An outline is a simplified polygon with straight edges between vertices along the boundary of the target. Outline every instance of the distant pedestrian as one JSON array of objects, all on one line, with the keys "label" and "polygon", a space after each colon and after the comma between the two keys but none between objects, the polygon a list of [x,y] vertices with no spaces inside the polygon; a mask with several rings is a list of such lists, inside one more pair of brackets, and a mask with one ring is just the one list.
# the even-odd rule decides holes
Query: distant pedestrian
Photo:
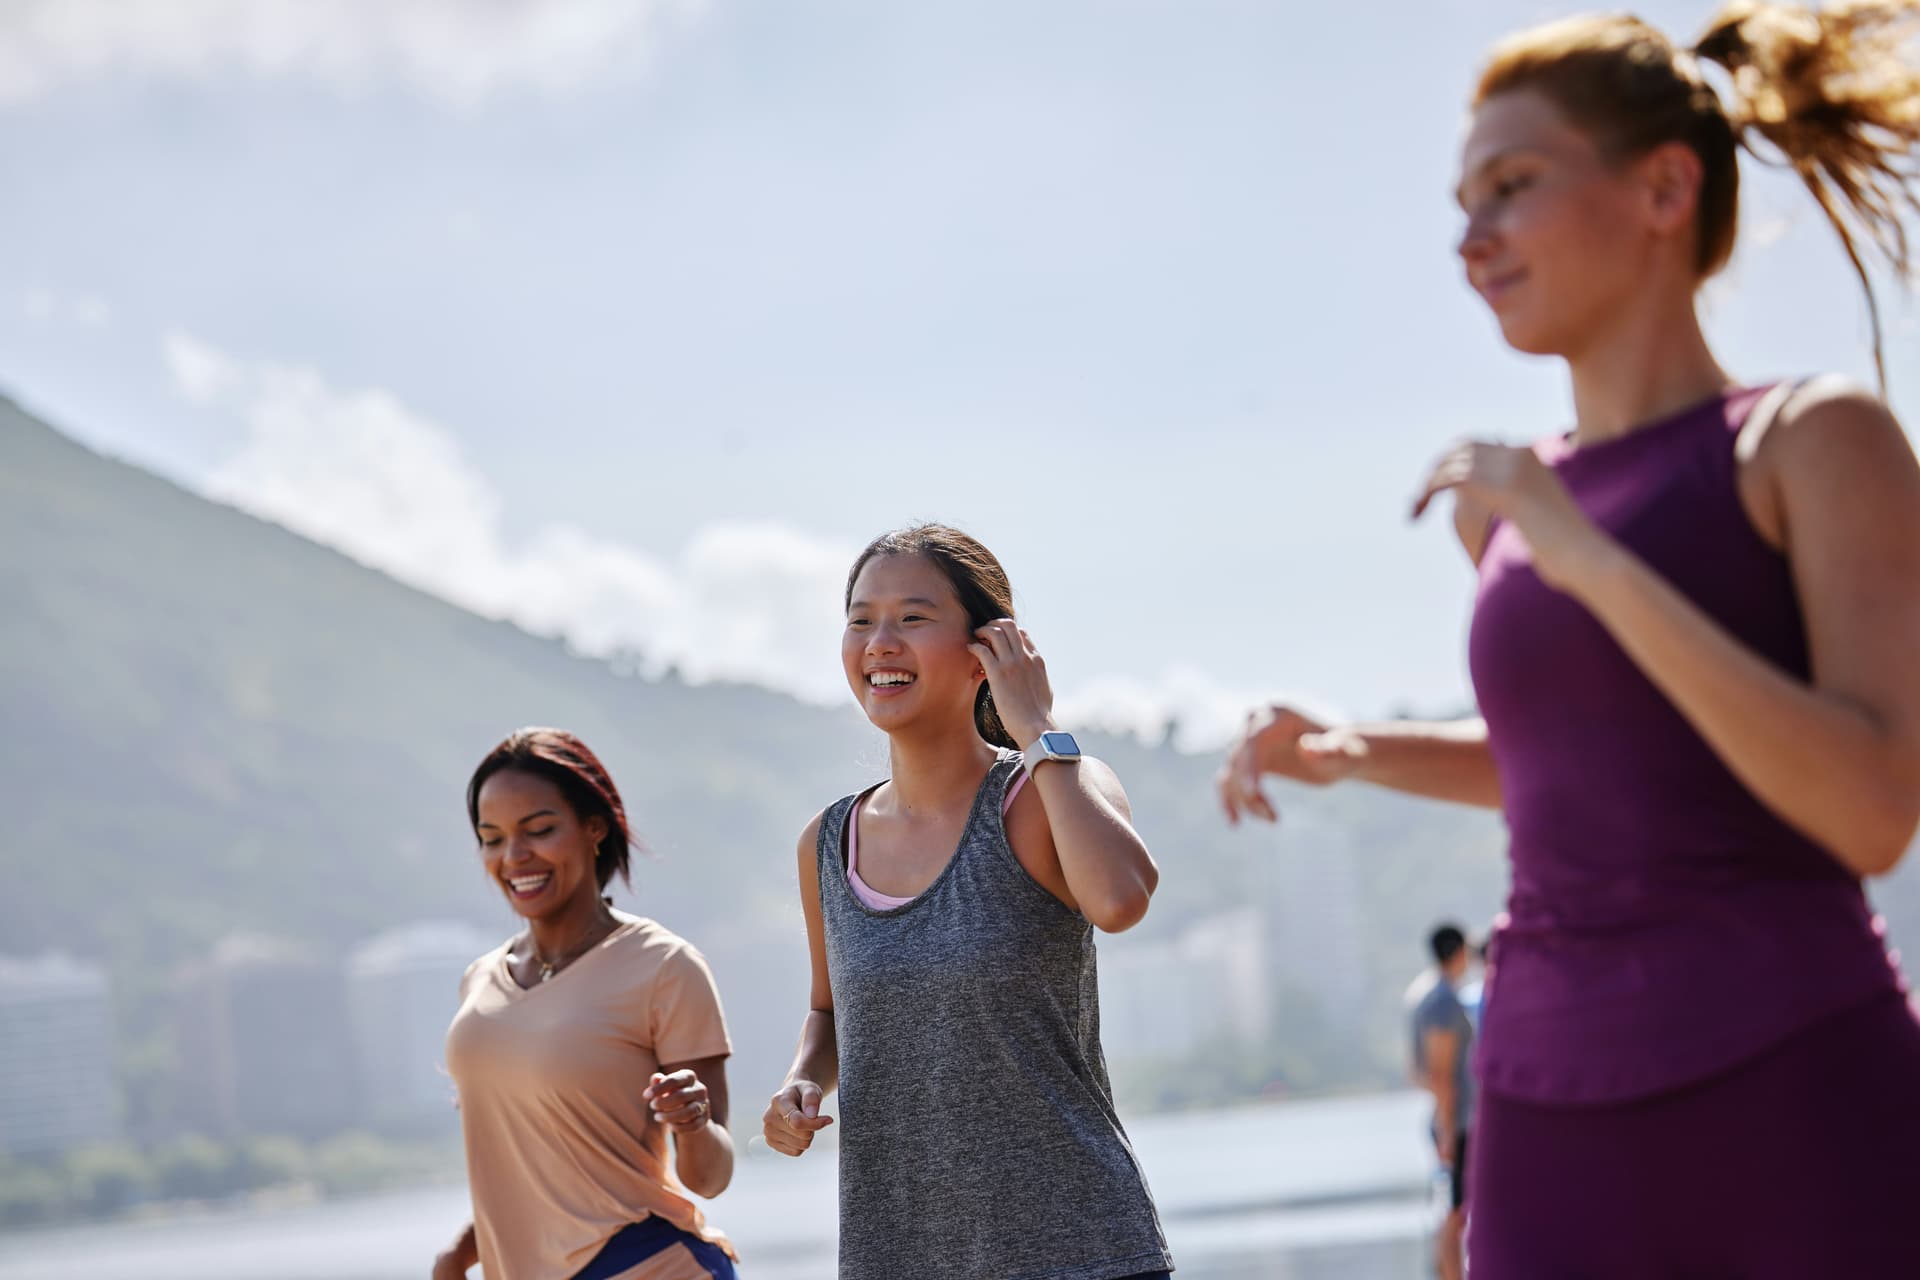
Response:
[{"label": "distant pedestrian", "polygon": [[1467,1200],[1467,1159],[1474,1095],[1471,1064],[1474,1024],[1460,993],[1468,978],[1473,951],[1461,927],[1450,923],[1437,926],[1427,941],[1433,965],[1410,993],[1410,1056],[1413,1078],[1435,1099],[1430,1134],[1440,1166],[1448,1172],[1450,1208],[1435,1237],[1435,1265],[1441,1280],[1458,1280],[1462,1275],[1462,1238]]}]

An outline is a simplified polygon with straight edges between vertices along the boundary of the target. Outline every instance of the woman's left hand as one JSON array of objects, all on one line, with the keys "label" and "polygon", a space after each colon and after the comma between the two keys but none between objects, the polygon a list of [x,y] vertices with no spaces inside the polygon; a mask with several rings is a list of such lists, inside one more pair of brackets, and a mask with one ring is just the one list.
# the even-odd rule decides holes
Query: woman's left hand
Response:
[{"label": "woman's left hand", "polygon": [[683,1069],[668,1075],[655,1072],[643,1096],[650,1104],[654,1118],[678,1134],[692,1134],[705,1128],[711,1116],[712,1106],[707,1087],[692,1069]]},{"label": "woman's left hand", "polygon": [[1605,562],[1614,544],[1579,508],[1558,477],[1531,448],[1467,440],[1444,453],[1434,465],[1413,508],[1412,517],[1419,518],[1438,494],[1449,489],[1516,527],[1530,546],[1535,570],[1550,587],[1575,594]]},{"label": "woman's left hand", "polygon": [[967,647],[980,661],[989,684],[995,709],[1010,735],[1024,747],[1055,726],[1052,717],[1053,697],[1044,660],[1038,653],[1029,634],[1010,618],[1000,618],[976,630],[980,642]]}]

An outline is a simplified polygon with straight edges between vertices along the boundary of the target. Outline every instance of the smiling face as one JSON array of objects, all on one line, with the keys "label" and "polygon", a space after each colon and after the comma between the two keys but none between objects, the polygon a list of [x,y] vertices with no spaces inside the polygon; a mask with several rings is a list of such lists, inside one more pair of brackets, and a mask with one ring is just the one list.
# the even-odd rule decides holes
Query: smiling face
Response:
[{"label": "smiling face", "polygon": [[1470,284],[1493,311],[1510,346],[1531,354],[1576,356],[1585,344],[1626,313],[1654,275],[1691,256],[1690,244],[1673,240],[1689,231],[1688,221],[1677,219],[1659,184],[1677,158],[1669,152],[1612,165],[1593,139],[1573,125],[1549,99],[1534,90],[1516,90],[1490,96],[1475,111],[1463,154],[1459,201],[1469,220],[1458,247]]},{"label": "smiling face", "polygon": [[479,790],[477,832],[487,874],[499,887],[516,913],[527,919],[540,919],[567,909],[583,896],[598,897],[595,853],[609,830],[605,819],[594,815],[583,822],[555,783],[535,774],[509,768],[490,775]]},{"label": "smiling face", "polygon": [[979,661],[966,647],[975,641],[972,625],[950,581],[931,559],[919,554],[876,555],[863,566],[853,584],[842,648],[843,663],[850,686],[870,721],[892,734],[910,726],[930,724],[961,730],[972,726],[975,697],[984,678]]}]

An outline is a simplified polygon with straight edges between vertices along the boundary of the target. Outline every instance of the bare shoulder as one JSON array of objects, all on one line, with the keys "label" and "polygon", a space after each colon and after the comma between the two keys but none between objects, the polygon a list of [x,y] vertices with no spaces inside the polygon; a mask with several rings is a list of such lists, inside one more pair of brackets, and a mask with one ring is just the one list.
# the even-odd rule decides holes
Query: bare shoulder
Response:
[{"label": "bare shoulder", "polygon": [[797,869],[803,896],[810,900],[817,895],[820,832],[828,811],[822,810],[807,823],[798,838],[796,851]]},{"label": "bare shoulder", "polygon": [[1890,502],[1896,507],[1920,499],[1920,475],[1911,446],[1897,420],[1880,397],[1846,378],[1822,375],[1777,393],[1775,406],[1761,405],[1741,431],[1736,447],[1741,498],[1756,529],[1768,543],[1783,551],[1789,546],[1795,515],[1832,509],[1837,502],[1856,506],[1861,514]]},{"label": "bare shoulder", "polygon": [[1823,375],[1811,379],[1786,393],[1777,410],[1751,421],[1740,437],[1740,454],[1762,468],[1782,473],[1823,462],[1845,466],[1862,460],[1880,462],[1911,460],[1912,448],[1895,416],[1879,396],[1849,379],[1835,375]]},{"label": "bare shoulder", "polygon": [[827,812],[823,809],[815,814],[804,827],[798,839],[798,852],[803,860],[811,857],[817,847],[820,829]]}]

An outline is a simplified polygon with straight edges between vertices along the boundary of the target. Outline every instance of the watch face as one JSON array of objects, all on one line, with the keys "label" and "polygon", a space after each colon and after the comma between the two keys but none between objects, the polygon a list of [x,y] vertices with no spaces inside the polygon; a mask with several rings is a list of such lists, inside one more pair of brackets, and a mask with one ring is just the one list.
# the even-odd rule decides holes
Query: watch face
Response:
[{"label": "watch face", "polygon": [[1051,731],[1041,734],[1041,745],[1047,752],[1058,755],[1078,756],[1081,752],[1076,741],[1071,734],[1063,731]]}]

